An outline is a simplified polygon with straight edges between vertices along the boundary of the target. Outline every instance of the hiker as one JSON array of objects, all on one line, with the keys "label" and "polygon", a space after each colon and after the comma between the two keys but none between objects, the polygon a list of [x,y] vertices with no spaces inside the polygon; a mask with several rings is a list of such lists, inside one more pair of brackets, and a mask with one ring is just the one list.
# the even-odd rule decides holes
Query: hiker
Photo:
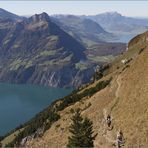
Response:
[{"label": "hiker", "polygon": [[117,133],[117,148],[121,148],[121,146],[123,143],[123,133],[120,129]]},{"label": "hiker", "polygon": [[111,116],[109,114],[106,119],[107,125],[109,128],[111,125]]}]

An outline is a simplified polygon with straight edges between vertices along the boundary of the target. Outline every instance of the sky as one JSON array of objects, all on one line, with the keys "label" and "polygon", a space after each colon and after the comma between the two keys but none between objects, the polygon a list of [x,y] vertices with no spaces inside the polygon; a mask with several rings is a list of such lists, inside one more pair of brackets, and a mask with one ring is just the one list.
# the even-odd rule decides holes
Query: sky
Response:
[{"label": "sky", "polygon": [[148,17],[148,1],[10,1],[4,0],[6,1],[0,1],[0,8],[6,9],[6,10],[16,14],[19,15],[32,15],[36,13],[38,14],[39,13],[45,12],[49,14],[49,15],[56,14],[66,14],[85,15],[92,15],[101,13],[105,12],[109,12],[116,11],[126,16],[143,17]]}]

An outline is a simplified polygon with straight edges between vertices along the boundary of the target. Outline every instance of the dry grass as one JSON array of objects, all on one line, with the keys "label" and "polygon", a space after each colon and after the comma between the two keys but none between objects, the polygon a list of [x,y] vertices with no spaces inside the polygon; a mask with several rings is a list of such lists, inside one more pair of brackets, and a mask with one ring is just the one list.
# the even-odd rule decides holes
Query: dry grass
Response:
[{"label": "dry grass", "polygon": [[[70,108],[74,109],[79,108],[84,109],[91,101],[91,106],[82,111],[82,116],[87,116],[93,121],[94,133],[98,134],[96,138],[94,143],[96,148],[109,148],[113,147],[113,144],[116,139],[116,133],[119,128],[122,130],[125,138],[125,147],[133,147],[135,148],[140,146],[144,148],[148,147],[148,100],[148,53],[147,40],[148,36],[147,33],[142,36],[142,41],[136,39],[136,43],[133,39],[134,44],[130,43],[129,51],[122,55],[112,63],[112,65],[107,76],[103,78],[99,81],[107,79],[111,77],[113,78],[110,85],[104,89],[96,93],[95,95],[80,102],[78,102],[66,108],[60,112],[61,116],[61,119],[55,123],[53,125],[44,135],[42,138],[27,142],[27,147],[44,147],[61,148],[66,147],[67,142],[69,134],[68,128],[71,122],[70,117],[71,119],[72,114],[70,112]],[[114,129],[109,133],[104,125],[104,112],[106,109],[106,114],[110,112],[113,119],[112,124],[113,122]],[[130,66],[124,69],[125,65],[121,63],[121,60],[125,58],[132,58],[132,61],[127,64]],[[139,55],[138,53],[141,48],[144,48],[144,51]],[[88,86],[87,88],[93,87],[97,82],[93,84]],[[117,70],[117,66],[119,67]]]},{"label": "dry grass", "polygon": [[1,141],[2,145],[2,147],[5,147],[5,145],[12,141],[15,137],[15,136],[19,134],[19,132],[23,131],[25,129],[23,128],[19,130],[18,130],[7,137],[5,138]]}]

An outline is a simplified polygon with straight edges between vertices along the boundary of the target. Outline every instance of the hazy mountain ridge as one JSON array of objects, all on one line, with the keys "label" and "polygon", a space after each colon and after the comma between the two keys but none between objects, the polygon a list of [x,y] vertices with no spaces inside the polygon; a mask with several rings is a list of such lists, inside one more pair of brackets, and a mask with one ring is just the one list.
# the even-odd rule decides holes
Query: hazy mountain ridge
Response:
[{"label": "hazy mountain ridge", "polygon": [[86,46],[91,46],[91,45],[100,43],[109,41],[115,39],[115,36],[112,34],[104,30],[99,24],[95,22],[90,19],[79,17],[81,16],[69,15],[53,15],[53,20],[65,31],[71,35],[76,39],[82,43]]},{"label": "hazy mountain ridge", "polygon": [[82,16],[90,19],[93,19],[91,20],[95,21],[105,28],[108,31],[113,32],[119,34],[136,34],[141,33],[147,30],[146,26],[148,26],[148,19],[140,18],[139,19],[137,18],[123,16],[117,12],[108,12],[106,13],[98,14],[98,15]]}]

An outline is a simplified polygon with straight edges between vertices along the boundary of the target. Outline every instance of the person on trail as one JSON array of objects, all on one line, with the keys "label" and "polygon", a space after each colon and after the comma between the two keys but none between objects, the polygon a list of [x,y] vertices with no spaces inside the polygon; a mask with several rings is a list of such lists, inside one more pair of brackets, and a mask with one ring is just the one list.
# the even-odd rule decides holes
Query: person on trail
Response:
[{"label": "person on trail", "polygon": [[111,116],[109,114],[106,119],[107,125],[109,128],[111,125]]},{"label": "person on trail", "polygon": [[123,133],[120,129],[117,133],[117,148],[121,148],[121,146],[123,143]]}]

